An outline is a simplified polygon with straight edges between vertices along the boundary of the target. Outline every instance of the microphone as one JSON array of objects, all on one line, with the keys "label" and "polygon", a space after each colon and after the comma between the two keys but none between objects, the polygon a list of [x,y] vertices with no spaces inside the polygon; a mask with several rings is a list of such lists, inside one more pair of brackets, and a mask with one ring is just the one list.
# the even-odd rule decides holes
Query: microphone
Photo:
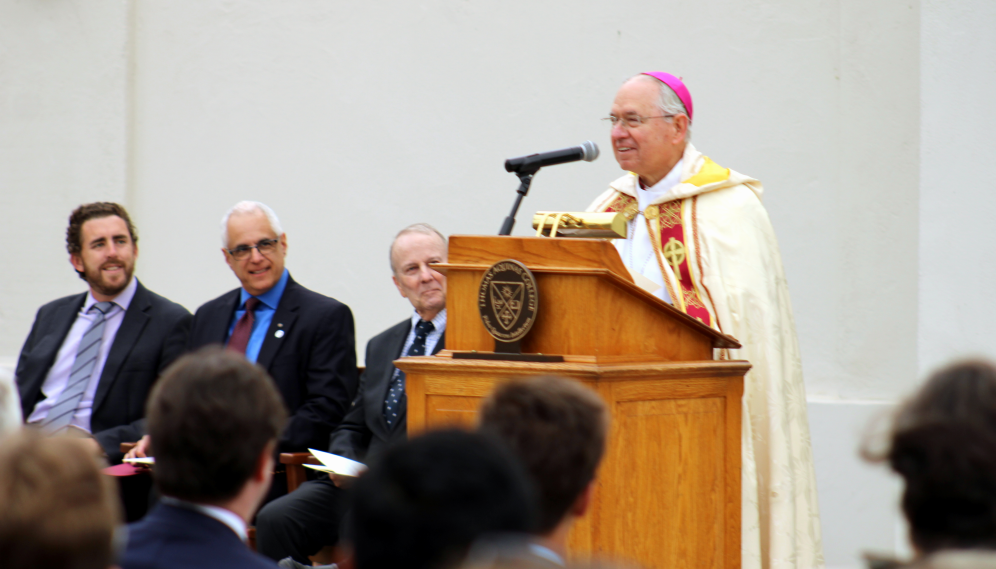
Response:
[{"label": "microphone", "polygon": [[590,162],[595,160],[599,155],[599,148],[592,141],[586,141],[580,145],[564,149],[534,154],[505,160],[505,168],[507,172],[531,174],[543,167],[582,160]]}]

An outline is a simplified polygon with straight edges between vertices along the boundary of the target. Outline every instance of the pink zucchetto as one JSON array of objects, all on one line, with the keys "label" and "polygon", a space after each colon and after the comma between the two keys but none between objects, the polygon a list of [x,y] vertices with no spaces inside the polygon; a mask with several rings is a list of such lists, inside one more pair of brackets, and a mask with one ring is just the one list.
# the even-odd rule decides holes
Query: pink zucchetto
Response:
[{"label": "pink zucchetto", "polygon": [[693,119],[693,109],[691,97],[689,92],[682,80],[675,76],[664,72],[644,72],[643,75],[654,77],[668,86],[675,92],[687,110],[689,121]]}]

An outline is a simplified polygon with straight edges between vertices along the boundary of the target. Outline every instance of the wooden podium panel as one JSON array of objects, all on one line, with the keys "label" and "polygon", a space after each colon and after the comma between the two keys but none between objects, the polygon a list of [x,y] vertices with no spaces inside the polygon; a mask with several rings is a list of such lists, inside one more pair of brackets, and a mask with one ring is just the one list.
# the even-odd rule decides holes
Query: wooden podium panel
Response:
[{"label": "wooden podium panel", "polygon": [[[446,426],[474,426],[480,400],[498,384],[514,377],[554,374],[574,378],[598,393],[608,406],[612,420],[607,447],[588,514],[574,524],[569,539],[570,556],[577,558],[598,557],[631,561],[645,568],[740,568],[741,414],[743,379],[751,364],[741,361],[714,361],[715,348],[740,348],[737,340],[709,327],[634,285],[613,245],[607,240],[455,236],[449,239],[448,263],[433,266],[448,274],[446,349],[435,356],[400,359],[395,364],[406,373],[408,430],[411,434]],[[483,359],[458,359],[494,350],[495,342],[483,326],[478,308],[481,279],[490,266],[507,258],[521,262],[533,272],[539,297],[535,323],[521,343],[521,352],[563,356],[563,364]]]},{"label": "wooden podium panel", "polygon": [[751,365],[740,361],[656,362],[606,364],[586,363],[537,363],[451,359],[449,349],[436,356],[399,359],[395,364],[406,373],[408,428],[412,435],[431,428],[475,425],[479,402],[500,382],[516,377],[555,374],[574,378],[596,391],[607,404],[612,416],[607,450],[599,472],[592,506],[587,515],[576,523],[568,540],[572,558],[604,557],[632,561],[644,567],[735,568],[740,566],[740,430],[743,377]]}]

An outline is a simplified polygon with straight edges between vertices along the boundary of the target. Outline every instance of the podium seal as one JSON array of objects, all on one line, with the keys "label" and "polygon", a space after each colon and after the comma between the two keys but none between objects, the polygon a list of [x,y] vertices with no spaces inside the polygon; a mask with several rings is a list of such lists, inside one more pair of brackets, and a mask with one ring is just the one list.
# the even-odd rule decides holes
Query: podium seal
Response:
[{"label": "podium seal", "polygon": [[486,330],[498,343],[516,343],[526,336],[535,322],[538,306],[538,291],[535,278],[529,269],[518,261],[507,259],[493,264],[485,273],[478,290],[478,306],[481,318]]}]

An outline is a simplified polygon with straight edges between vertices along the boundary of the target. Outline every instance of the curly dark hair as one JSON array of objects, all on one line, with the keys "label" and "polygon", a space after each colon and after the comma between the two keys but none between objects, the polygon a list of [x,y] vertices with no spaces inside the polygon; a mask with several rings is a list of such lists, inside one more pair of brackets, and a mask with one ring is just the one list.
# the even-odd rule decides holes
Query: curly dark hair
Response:
[{"label": "curly dark hair", "polygon": [[[137,245],[138,237],[137,232],[125,208],[117,203],[109,202],[94,202],[81,205],[74,210],[69,217],[69,223],[66,233],[66,247],[70,255],[79,254],[82,249],[82,226],[88,220],[112,216],[119,216],[126,224],[133,244]],[[81,271],[77,271],[80,278],[85,280],[85,274]]]},{"label": "curly dark hair", "polygon": [[69,224],[66,234],[66,243],[67,251],[71,254],[78,254],[82,249],[82,227],[85,222],[94,219],[112,216],[117,216],[124,220],[128,228],[133,243],[137,244],[138,238],[137,232],[125,208],[117,203],[109,202],[95,202],[81,205],[72,212],[69,218]]}]

